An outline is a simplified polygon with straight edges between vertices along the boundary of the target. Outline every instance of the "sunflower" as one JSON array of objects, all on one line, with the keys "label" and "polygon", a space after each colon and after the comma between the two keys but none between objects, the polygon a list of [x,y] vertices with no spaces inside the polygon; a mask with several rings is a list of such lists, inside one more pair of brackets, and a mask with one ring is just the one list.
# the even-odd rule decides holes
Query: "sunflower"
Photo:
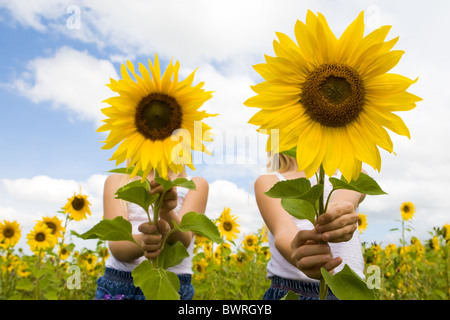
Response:
[{"label": "sunflower", "polygon": [[403,220],[410,220],[412,219],[415,212],[415,207],[413,203],[409,202],[406,202],[402,204],[400,208],[401,214]]},{"label": "sunflower", "polygon": [[45,225],[47,224],[40,222],[35,225],[34,229],[30,231],[30,232],[27,236],[28,241],[26,242],[30,245],[31,250],[36,252],[42,250],[44,251],[53,247],[56,243],[56,237],[52,234],[52,230]]},{"label": "sunflower", "polygon": [[194,264],[193,268],[199,273],[203,275],[204,275],[206,271],[206,267],[208,266],[208,262],[204,259],[200,259],[202,260],[195,261]]},{"label": "sunflower", "polygon": [[0,248],[7,248],[12,247],[16,244],[17,244],[20,238],[21,234],[21,232],[19,224],[15,221],[9,222],[11,221],[4,220],[3,223],[0,223]]},{"label": "sunflower", "polygon": [[361,233],[366,230],[368,224],[367,221],[367,215],[359,213],[358,216],[358,229],[360,233]]},{"label": "sunflower", "polygon": [[42,221],[44,223],[45,223],[48,228],[52,230],[52,234],[56,237],[62,237],[65,230],[65,229],[62,225],[62,221],[55,216],[53,217],[44,217]]},{"label": "sunflower", "polygon": [[[195,151],[202,151],[209,154],[202,141],[211,141],[210,127],[201,121],[205,118],[214,115],[198,110],[204,103],[212,97],[212,92],[202,89],[204,82],[192,86],[195,70],[185,79],[179,82],[178,75],[180,65],[177,61],[174,66],[171,61],[161,77],[158,56],[155,55],[154,65],[149,59],[149,69],[139,63],[140,76],[136,73],[133,64],[129,61],[121,66],[122,79],[118,81],[111,79],[108,87],[113,91],[119,94],[104,101],[111,106],[101,110],[108,118],[104,120],[105,124],[98,129],[99,132],[110,131],[102,149],[110,149],[120,143],[110,160],[116,160],[116,165],[128,160],[128,166],[134,166],[131,176],[136,175],[142,168],[145,178],[154,168],[162,177],[167,178],[168,167],[175,173],[182,172],[184,163],[193,170],[191,149]],[[127,66],[135,79],[134,81],[128,73]]]},{"label": "sunflower", "polygon": [[81,194],[81,193],[79,194],[74,194],[74,196],[68,199],[68,201],[64,207],[63,208],[64,212],[70,215],[70,219],[71,218],[76,221],[79,221],[87,218],[87,214],[91,215],[90,206],[89,208],[90,204],[88,200],[87,201],[87,196]]},{"label": "sunflower", "polygon": [[410,137],[409,130],[401,118],[392,112],[412,110],[421,99],[405,90],[416,81],[403,76],[387,72],[398,63],[404,52],[399,50],[391,50],[399,38],[384,42],[391,26],[384,26],[364,36],[364,13],[362,12],[346,30],[339,39],[332,33],[323,15],[308,11],[305,23],[297,21],[294,31],[297,44],[284,33],[277,33],[278,40],[273,43],[275,57],[265,56],[266,63],[256,64],[253,68],[263,77],[264,81],[251,87],[258,94],[244,101],[245,106],[261,108],[248,122],[258,126],[258,131],[270,134],[267,144],[268,151],[281,152],[295,148],[299,171],[304,171],[307,178],[312,177],[322,165],[326,174],[331,177],[338,168],[348,181],[358,179],[363,161],[379,171],[381,167],[381,159],[378,146],[393,153],[393,144],[386,128],[400,135]]},{"label": "sunflower", "polygon": [[59,247],[59,255],[61,260],[67,260],[71,252],[69,249],[69,247],[65,245]]},{"label": "sunflower", "polygon": [[254,234],[250,234],[245,237],[243,242],[244,246],[244,249],[252,251],[255,251],[257,246],[258,238]]},{"label": "sunflower", "polygon": [[449,241],[450,239],[450,224],[445,224],[443,227],[443,236],[446,241]]},{"label": "sunflower", "polygon": [[219,219],[219,226],[218,228],[221,236],[225,236],[226,240],[231,241],[232,241],[237,238],[237,233],[241,233],[238,229],[239,225],[236,221],[237,218],[230,214],[230,210],[229,208],[225,208],[221,215]]},{"label": "sunflower", "polygon": [[246,252],[240,251],[239,252],[233,255],[232,256],[232,257],[238,265],[242,265],[249,260],[250,260],[249,257]]}]

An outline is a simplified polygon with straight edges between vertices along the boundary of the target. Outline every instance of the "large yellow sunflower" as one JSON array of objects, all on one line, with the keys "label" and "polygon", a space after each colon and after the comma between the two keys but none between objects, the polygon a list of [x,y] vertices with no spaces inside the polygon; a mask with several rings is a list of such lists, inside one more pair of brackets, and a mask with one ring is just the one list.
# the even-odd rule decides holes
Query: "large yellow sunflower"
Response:
[{"label": "large yellow sunflower", "polygon": [[19,240],[21,236],[21,232],[19,224],[15,221],[10,221],[4,220],[3,223],[0,223],[0,248],[6,248],[13,247]]},{"label": "large yellow sunflower", "polygon": [[221,215],[219,219],[219,224],[218,228],[221,236],[225,236],[226,240],[231,241],[232,241],[237,238],[237,233],[241,233],[238,229],[239,225],[236,221],[237,219],[238,218],[230,214],[230,210],[229,208],[225,208]]},{"label": "large yellow sunflower", "polygon": [[[108,88],[119,94],[104,101],[112,106],[101,110],[108,118],[102,121],[106,123],[97,130],[110,132],[102,149],[109,149],[120,144],[110,160],[115,160],[117,165],[129,159],[128,166],[134,166],[132,177],[142,168],[145,178],[154,168],[162,177],[167,178],[168,167],[175,173],[181,172],[184,163],[193,169],[191,150],[204,152],[210,154],[203,144],[203,141],[212,141],[209,126],[201,121],[212,114],[197,110],[208,100],[212,97],[212,92],[203,90],[203,81],[192,87],[195,70],[185,79],[179,82],[178,75],[180,65],[177,61],[174,66],[171,61],[161,77],[158,56],[155,55],[154,65],[149,59],[149,69],[139,63],[140,76],[136,73],[133,64],[128,61],[126,66],[122,64],[121,69],[122,79],[118,81],[111,79]],[[127,67],[135,79],[133,80],[128,73]]]},{"label": "large yellow sunflower", "polygon": [[296,152],[299,172],[304,170],[307,178],[311,177],[322,164],[327,175],[332,176],[338,168],[347,180],[358,178],[363,162],[378,170],[382,167],[378,146],[393,153],[393,144],[386,128],[400,135],[410,137],[409,130],[401,118],[392,112],[412,110],[421,99],[405,90],[416,81],[403,76],[387,72],[397,65],[404,52],[399,50],[391,50],[399,38],[385,41],[391,26],[384,26],[364,36],[364,16],[363,12],[351,23],[339,39],[331,31],[324,16],[307,11],[306,24],[298,20],[295,26],[296,43],[285,34],[277,33],[278,39],[273,45],[276,57],[266,56],[266,62],[253,67],[265,80],[251,88],[258,94],[245,102],[245,106],[261,108],[249,121],[263,133],[278,128],[279,145],[269,140],[267,146],[269,152],[278,147],[280,152],[297,147]]},{"label": "large yellow sunflower", "polygon": [[28,241],[27,242],[29,245],[31,250],[35,252],[42,250],[46,250],[52,248],[56,243],[56,237],[52,234],[52,230],[46,226],[46,223],[38,222],[35,226],[30,232],[27,236]]},{"label": "large yellow sunflower", "polygon": [[90,206],[89,208],[90,204],[88,200],[87,201],[87,196],[81,194],[81,193],[79,194],[74,194],[74,196],[68,199],[68,201],[64,207],[63,208],[63,209],[73,220],[78,221],[86,219],[87,215],[87,214],[91,215]]}]

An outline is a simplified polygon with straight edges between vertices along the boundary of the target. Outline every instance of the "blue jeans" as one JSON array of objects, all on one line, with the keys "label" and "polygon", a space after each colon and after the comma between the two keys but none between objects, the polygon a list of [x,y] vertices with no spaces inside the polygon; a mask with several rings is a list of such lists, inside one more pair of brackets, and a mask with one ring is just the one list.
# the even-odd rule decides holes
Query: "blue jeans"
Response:
[{"label": "blue jeans", "polygon": [[[289,291],[291,291],[299,295],[299,300],[319,300],[320,288],[319,283],[313,282],[300,281],[282,278],[280,277],[274,276],[270,278],[271,282],[270,288],[266,291],[263,297],[263,300],[279,300],[285,296]],[[329,289],[328,293],[327,300],[338,300],[334,294]]]},{"label": "blue jeans", "polygon": [[[140,288],[134,286],[133,279],[130,272],[122,271],[106,267],[104,275],[97,280],[97,289],[95,297],[96,300],[145,300],[145,296]],[[181,300],[192,300],[195,292],[194,288],[191,283],[191,274],[184,274],[182,275],[177,275],[180,281],[180,287],[179,292]]]}]

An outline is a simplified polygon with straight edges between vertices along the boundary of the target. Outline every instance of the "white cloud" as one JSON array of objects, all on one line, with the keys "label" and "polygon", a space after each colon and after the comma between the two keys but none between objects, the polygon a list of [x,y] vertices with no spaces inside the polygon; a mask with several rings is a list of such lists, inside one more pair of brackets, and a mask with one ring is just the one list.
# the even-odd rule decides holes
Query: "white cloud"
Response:
[{"label": "white cloud", "polygon": [[206,214],[213,219],[217,219],[225,208],[231,208],[231,214],[237,217],[237,222],[240,226],[241,236],[247,233],[255,232],[263,226],[263,221],[259,213],[254,196],[250,185],[248,190],[239,187],[232,182],[225,180],[217,180],[209,184],[209,194]]},{"label": "white cloud", "polygon": [[117,78],[117,74],[112,63],[106,60],[98,59],[86,52],[81,52],[69,47],[63,47],[55,52],[54,56],[43,58],[37,58],[29,62],[27,66],[27,71],[22,78],[14,81],[12,85],[15,89],[35,103],[46,102],[50,102],[54,108],[61,108],[65,110],[72,116],[74,115],[84,120],[98,121],[104,118],[99,110],[107,105],[100,102],[112,95],[111,90],[105,86],[109,81],[110,77]]}]

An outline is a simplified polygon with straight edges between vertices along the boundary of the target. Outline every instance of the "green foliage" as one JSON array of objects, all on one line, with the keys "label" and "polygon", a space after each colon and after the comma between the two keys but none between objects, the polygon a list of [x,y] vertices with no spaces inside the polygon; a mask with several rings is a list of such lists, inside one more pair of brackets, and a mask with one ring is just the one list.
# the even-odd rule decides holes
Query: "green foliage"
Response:
[{"label": "green foliage", "polygon": [[140,287],[144,294],[147,300],[179,300],[179,296],[178,292],[180,287],[180,283],[177,275],[160,267],[156,268],[153,266],[149,260],[143,260],[132,272],[133,279],[135,286]]},{"label": "green foliage", "polygon": [[146,179],[143,184],[141,181],[134,181],[118,189],[116,193],[116,198],[120,199],[137,204],[141,207],[147,212],[148,212],[150,206],[158,200],[160,194],[151,195],[149,192],[149,184]]},{"label": "green foliage", "polygon": [[221,237],[216,225],[207,217],[204,215],[193,212],[189,212],[184,215],[182,219],[178,228],[181,232],[191,231],[206,237],[211,240],[219,244],[223,242],[223,240]]},{"label": "green foliage", "polygon": [[122,217],[120,216],[113,219],[104,219],[98,223],[92,228],[81,235],[77,235],[84,240],[91,239],[107,240],[116,241],[120,241],[124,240],[129,241],[136,243],[132,235],[132,227],[130,222]]},{"label": "green foliage", "polygon": [[329,287],[338,299],[343,300],[375,300],[375,295],[373,290],[369,289],[365,281],[364,281],[346,264],[343,269],[339,272],[334,275],[331,274],[323,268],[321,269],[321,273]]},{"label": "green foliage", "polygon": [[349,182],[342,176],[340,180],[336,178],[330,177],[329,181],[333,186],[333,190],[346,189],[356,191],[364,194],[371,195],[382,195],[386,194],[380,187],[373,178],[361,172],[359,178],[355,181],[351,181]]}]

